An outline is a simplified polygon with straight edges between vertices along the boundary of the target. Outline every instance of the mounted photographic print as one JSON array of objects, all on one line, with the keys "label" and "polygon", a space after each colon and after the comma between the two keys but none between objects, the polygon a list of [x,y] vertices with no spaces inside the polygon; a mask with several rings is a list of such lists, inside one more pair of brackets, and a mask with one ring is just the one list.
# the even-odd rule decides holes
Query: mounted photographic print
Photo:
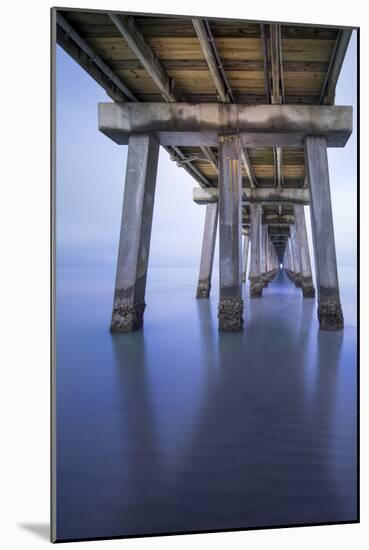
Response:
[{"label": "mounted photographic print", "polygon": [[247,5],[244,20],[153,14],[55,8],[51,10],[52,50],[52,210],[53,217],[52,422],[52,541],[60,541],[164,535],[358,522],[358,513],[357,206],[358,198],[357,137],[359,29],[334,27],[334,20],[311,25],[247,20]]}]

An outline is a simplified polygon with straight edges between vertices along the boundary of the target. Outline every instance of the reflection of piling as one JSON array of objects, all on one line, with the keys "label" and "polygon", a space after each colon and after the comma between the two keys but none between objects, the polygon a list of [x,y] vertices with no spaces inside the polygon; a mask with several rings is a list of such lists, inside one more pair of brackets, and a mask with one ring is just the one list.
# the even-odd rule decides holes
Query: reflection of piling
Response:
[{"label": "reflection of piling", "polygon": [[111,491],[117,503],[115,511],[121,518],[121,534],[130,535],[155,532],[155,526],[161,524],[160,514],[167,512],[161,482],[161,466],[160,445],[156,431],[155,416],[147,370],[147,360],[143,333],[136,332],[128,336],[116,335],[111,336],[114,355],[119,383],[116,388],[117,395],[112,394],[112,400],[116,402],[116,406],[124,409],[118,411],[122,419],[121,438],[121,454],[112,458],[117,462],[121,485],[113,487]]}]

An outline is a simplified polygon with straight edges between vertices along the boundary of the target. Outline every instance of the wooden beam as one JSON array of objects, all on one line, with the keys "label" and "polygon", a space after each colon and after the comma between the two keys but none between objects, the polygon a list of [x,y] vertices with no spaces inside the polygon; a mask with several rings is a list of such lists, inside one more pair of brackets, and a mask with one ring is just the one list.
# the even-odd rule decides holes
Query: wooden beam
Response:
[{"label": "wooden beam", "polygon": [[332,55],[330,63],[322,89],[319,103],[326,105],[334,105],[336,86],[349,43],[352,32],[353,31],[344,29],[339,31],[334,49]]},{"label": "wooden beam", "polygon": [[[57,13],[57,25],[64,33],[58,32],[57,37],[58,42],[65,51],[91,75],[107,92],[112,99],[120,99],[121,101],[127,98],[132,101],[137,101],[136,97],[122,81],[117,77],[106,63],[99,57],[73,28],[65,18],[59,13]],[[109,79],[120,93],[113,92],[114,98],[110,93],[112,86],[108,84]],[[68,43],[71,39],[75,44]],[[96,69],[100,70],[100,76]]]},{"label": "wooden beam", "polygon": [[[221,102],[226,103],[230,103],[230,98],[227,92],[226,84],[223,79],[217,63],[217,57],[219,60],[219,55],[215,55],[216,51],[216,47],[213,41],[211,46],[209,38],[204,22],[199,17],[192,20],[199,41],[210,71]],[[255,188],[256,182],[251,163],[247,152],[242,146],[241,149],[242,161],[251,186]]]},{"label": "wooden beam", "polygon": [[91,59],[87,55],[73,40],[68,37],[61,27],[57,26],[57,44],[62,47],[64,51],[86,71],[105,91],[109,97],[115,101],[125,101],[126,97],[114,83],[93,63],[91,63]]},{"label": "wooden beam", "polygon": [[198,18],[192,19],[193,25],[197,35],[202,50],[207,63],[220,99],[224,103],[229,103],[229,97],[223,81],[219,70],[217,64],[212,48],[210,44],[208,35],[204,24],[202,20]]},{"label": "wooden beam", "polygon": [[214,155],[210,148],[205,147],[201,147],[201,149],[203,153],[208,160],[212,165],[217,174],[219,173],[217,160]]},{"label": "wooden beam", "polygon": [[[283,70],[280,33],[280,24],[270,24],[270,43],[271,53],[272,75],[272,88],[273,92],[271,98],[271,104],[283,104],[283,76],[282,72]],[[282,187],[282,150],[278,146],[275,150],[275,163],[277,186]]]},{"label": "wooden beam", "polygon": [[113,13],[108,13],[110,18],[127,43],[144,67],[157,86],[164,99],[168,102],[175,102],[181,99],[179,92],[175,88],[174,81],[169,78],[152,49],[146,42],[133,17],[128,15],[120,15],[119,17]]},{"label": "wooden beam", "polygon": [[[134,17],[126,15],[120,15],[119,17],[113,13],[108,13],[109,17],[128,44],[157,86],[165,101],[169,103],[180,101],[184,99],[175,84],[174,80],[169,77],[151,48],[146,42],[144,37],[136,23]],[[203,185],[207,186],[211,185],[209,181],[190,161],[187,166],[181,165],[189,173],[199,182]],[[174,147],[175,152],[182,161],[185,157],[178,147]],[[169,149],[169,154],[173,156]]]},{"label": "wooden beam", "polygon": [[177,147],[164,147],[170,155],[172,159],[178,162],[180,166],[186,170],[200,185],[200,186],[211,187],[211,184],[207,178],[190,162],[183,164],[183,160],[186,158],[183,152]]},{"label": "wooden beam", "polygon": [[[219,57],[213,37],[209,37],[206,26],[202,20],[198,18],[192,20],[199,41],[210,71],[221,102],[225,103],[229,103],[232,98],[234,103],[233,94],[227,92],[229,88],[228,81],[223,78],[218,61]],[[252,165],[247,152],[242,146],[241,148],[242,161],[251,186],[252,187],[256,187],[256,179],[252,169]],[[217,167],[216,170],[218,174]]]},{"label": "wooden beam", "polygon": [[[169,77],[151,48],[146,42],[144,37],[136,23],[134,17],[126,15],[120,15],[119,17],[115,14],[109,13],[109,16],[130,47],[144,67],[159,89],[165,101],[170,103],[180,101],[184,99],[182,95],[176,86],[174,80]],[[217,164],[214,162],[214,158],[210,150],[204,147],[202,149],[204,153],[218,172]],[[207,179],[198,171],[196,167],[190,164],[191,170],[210,185]]]},{"label": "wooden beam", "polygon": [[250,182],[251,187],[256,187],[256,179],[253,170],[251,162],[246,149],[247,148],[241,147],[241,155],[243,164],[249,180]]},{"label": "wooden beam", "polygon": [[261,23],[260,27],[263,56],[264,79],[265,91],[267,103],[271,103],[270,81],[269,76],[269,66],[267,50],[267,44],[265,32],[265,25]]},{"label": "wooden beam", "polygon": [[280,56],[281,58],[280,45],[280,25],[276,24],[270,24],[270,38],[271,60],[272,85],[271,104],[282,104],[281,83],[281,75],[280,71],[281,67]]}]

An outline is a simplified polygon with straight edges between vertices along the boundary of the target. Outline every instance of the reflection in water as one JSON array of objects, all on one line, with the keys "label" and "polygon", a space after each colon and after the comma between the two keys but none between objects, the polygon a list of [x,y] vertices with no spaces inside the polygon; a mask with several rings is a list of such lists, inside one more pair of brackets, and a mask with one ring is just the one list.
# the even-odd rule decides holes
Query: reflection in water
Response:
[{"label": "reflection in water", "polygon": [[[148,283],[148,304],[143,331],[122,335],[112,335],[107,332],[112,274],[103,270],[59,271],[57,333],[58,417],[58,537],[63,538],[90,537],[301,523],[354,520],[356,513],[356,416],[356,332],[351,323],[344,332],[324,333],[318,330],[315,300],[302,300],[300,293],[281,272],[265,291],[262,299],[250,300],[245,292],[245,331],[238,333],[218,333],[216,285],[211,300],[196,300],[192,295],[197,270],[154,270]],[[348,300],[352,295],[344,286]]]},{"label": "reflection in water", "polygon": [[[152,401],[147,373],[147,360],[145,350],[145,340],[140,333],[136,332],[127,339],[118,334],[111,335],[111,339],[116,361],[117,383],[113,397],[116,401],[117,410],[121,412],[122,423],[121,428],[122,452],[116,459],[125,473],[124,483],[115,487],[117,501],[119,505],[116,510],[115,521],[127,523],[133,532],[150,532],[156,528],[155,517],[156,506],[161,497],[160,470],[161,466],[160,453],[160,447],[155,427],[154,407]],[[141,510],[146,506],[151,508],[151,514],[142,522]],[[120,497],[124,492],[124,498]]]}]

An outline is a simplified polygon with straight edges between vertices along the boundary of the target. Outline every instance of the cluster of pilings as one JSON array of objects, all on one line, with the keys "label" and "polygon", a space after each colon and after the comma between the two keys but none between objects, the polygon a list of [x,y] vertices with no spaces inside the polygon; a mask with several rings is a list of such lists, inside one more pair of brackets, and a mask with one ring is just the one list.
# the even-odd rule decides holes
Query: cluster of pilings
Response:
[{"label": "cluster of pilings", "polygon": [[[250,247],[250,298],[261,298],[264,287],[272,280],[281,262],[292,282],[301,287],[303,298],[313,298],[315,293],[312,277],[304,212],[304,203],[310,206],[318,302],[318,317],[321,329],[335,330],[343,328],[343,317],[339,292],[327,154],[327,146],[343,147],[352,131],[352,108],[346,107],[271,105],[251,107],[243,105],[138,103],[99,105],[99,126],[101,131],[119,144],[129,143],[118,261],[111,330],[118,332],[131,331],[142,327],[145,304],[145,291],[156,180],[159,145],[175,145],[218,146],[218,188],[200,190],[207,196],[198,202],[207,203],[197,298],[209,298],[218,219],[219,223],[219,303],[218,308],[219,330],[234,331],[242,329],[244,308],[242,282],[246,277],[248,251]],[[308,185],[306,189],[251,189],[242,187],[241,167],[243,146],[264,147],[293,147],[305,144],[305,160]],[[263,219],[263,204],[284,202],[293,207],[293,215],[283,225],[282,220]],[[249,204],[250,216],[248,227],[243,224],[241,205],[245,202]],[[242,253],[242,233],[244,237],[244,248]]]}]

